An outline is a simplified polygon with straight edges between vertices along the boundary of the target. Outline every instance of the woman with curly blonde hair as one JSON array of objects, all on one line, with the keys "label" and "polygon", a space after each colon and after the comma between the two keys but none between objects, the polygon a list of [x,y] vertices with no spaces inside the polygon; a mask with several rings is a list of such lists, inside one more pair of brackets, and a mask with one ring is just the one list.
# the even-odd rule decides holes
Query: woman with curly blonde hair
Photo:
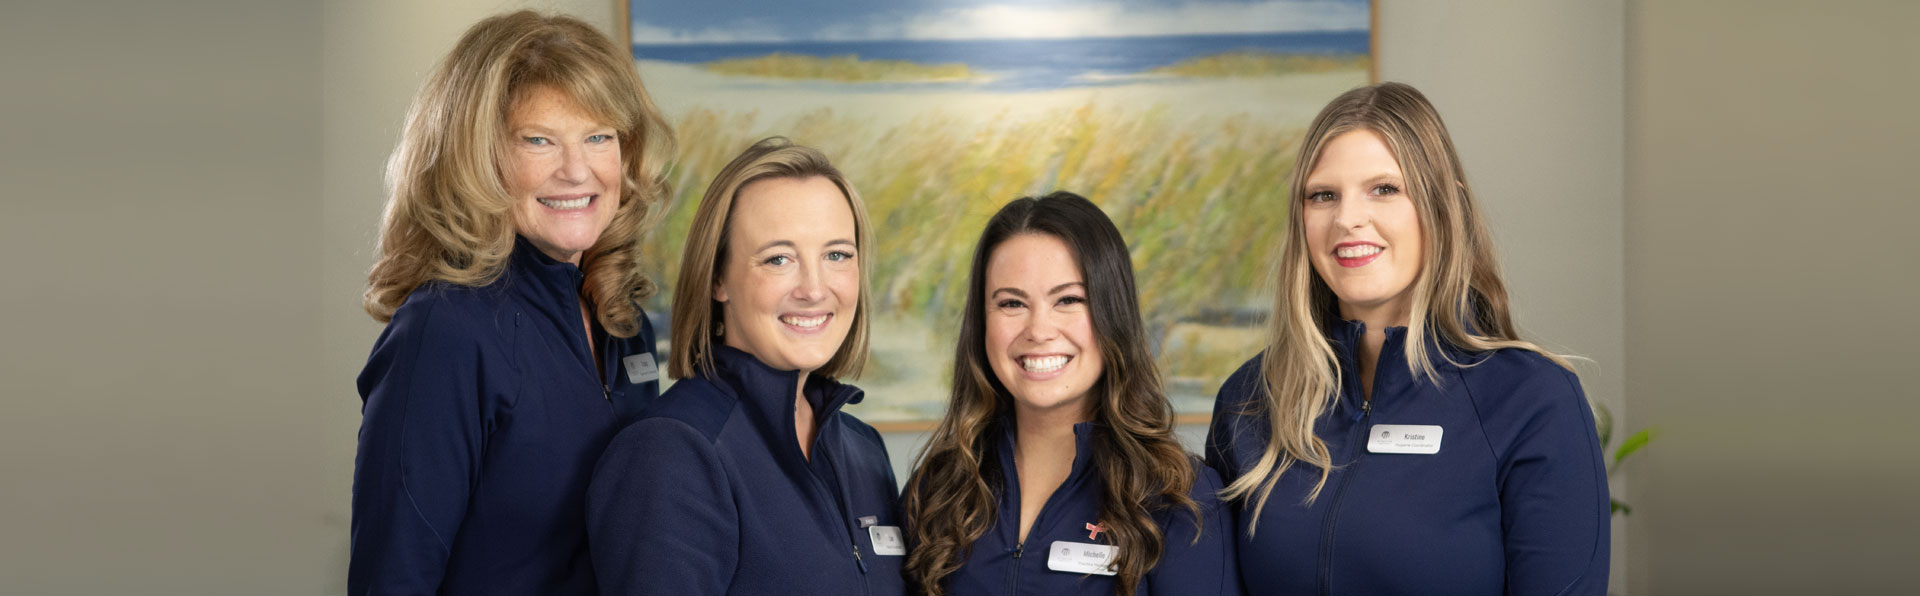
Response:
[{"label": "woman with curly blonde hair", "polygon": [[1609,500],[1592,413],[1566,360],[1518,337],[1487,229],[1440,115],[1420,92],[1402,83],[1385,83],[1352,90],[1333,100],[1313,121],[1296,159],[1268,347],[1227,379],[1219,394],[1206,447],[1208,462],[1220,471],[1239,516],[1240,570],[1253,594],[1604,594],[1607,580]]},{"label": "woman with curly blonde hair", "polygon": [[586,549],[584,500],[589,470],[623,419],[658,395],[653,330],[637,303],[655,291],[640,267],[640,241],[663,209],[662,163],[671,151],[671,134],[621,46],[579,20],[524,11],[487,18],[468,30],[419,91],[388,169],[391,190],[364,307],[386,326],[357,382],[365,405],[355,469],[349,586],[352,593],[454,593],[595,594],[596,588]]}]

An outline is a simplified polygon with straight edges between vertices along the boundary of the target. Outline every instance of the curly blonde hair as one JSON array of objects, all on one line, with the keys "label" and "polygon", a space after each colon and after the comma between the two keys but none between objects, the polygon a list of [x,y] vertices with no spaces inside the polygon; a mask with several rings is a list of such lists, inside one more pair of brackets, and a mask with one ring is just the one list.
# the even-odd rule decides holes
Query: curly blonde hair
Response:
[{"label": "curly blonde hair", "polygon": [[505,122],[515,103],[537,88],[552,88],[569,97],[593,117],[617,129],[622,161],[621,202],[609,226],[582,256],[585,298],[594,306],[601,325],[614,336],[630,337],[639,333],[638,302],[654,294],[656,286],[640,269],[642,239],[666,210],[663,203],[669,195],[661,169],[674,144],[670,128],[648,94],[624,48],[579,19],[521,11],[487,18],[472,26],[429,76],[410,108],[401,139],[387,166],[389,196],[380,233],[378,258],[369,275],[363,306],[376,321],[387,322],[417,286],[436,280],[464,286],[484,286],[498,279],[514,246],[513,198],[506,190],[501,166],[507,137]]}]

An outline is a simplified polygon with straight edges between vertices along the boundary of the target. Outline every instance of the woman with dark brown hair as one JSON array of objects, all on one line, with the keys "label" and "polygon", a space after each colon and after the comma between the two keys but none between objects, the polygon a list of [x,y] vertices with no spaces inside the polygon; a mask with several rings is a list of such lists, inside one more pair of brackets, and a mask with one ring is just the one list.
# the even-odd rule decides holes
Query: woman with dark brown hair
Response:
[{"label": "woman with dark brown hair", "polygon": [[903,506],[913,547],[905,568],[910,583],[927,595],[1156,594],[1207,595],[1241,593],[1229,517],[1215,493],[1222,487],[1217,475],[1182,450],[1172,432],[1173,415],[1146,343],[1128,250],[1118,230],[1097,206],[1073,193],[1057,192],[1038,199],[1022,198],[1007,205],[989,221],[974,253],[948,408],[907,486]]}]

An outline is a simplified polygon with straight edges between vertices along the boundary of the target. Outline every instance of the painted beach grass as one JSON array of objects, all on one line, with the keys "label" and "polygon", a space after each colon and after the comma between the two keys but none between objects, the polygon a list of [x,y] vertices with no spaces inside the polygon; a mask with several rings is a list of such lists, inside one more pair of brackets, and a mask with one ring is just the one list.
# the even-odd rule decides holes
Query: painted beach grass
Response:
[{"label": "painted beach grass", "polygon": [[[700,197],[719,169],[751,143],[774,134],[821,149],[844,171],[868,204],[876,243],[861,253],[872,274],[872,357],[859,384],[869,396],[853,410],[866,421],[881,423],[937,420],[943,412],[973,244],[990,216],[1011,199],[1065,189],[1089,197],[1105,210],[1129,242],[1147,328],[1176,411],[1194,416],[1209,413],[1218,384],[1261,347],[1271,295],[1266,282],[1288,209],[1284,189],[1302,130],[1330,97],[1369,81],[1366,0],[1343,0],[1307,5],[1151,2],[1107,19],[1108,4],[1076,1],[1017,9],[907,3],[827,11],[787,4],[749,3],[696,10],[678,3],[633,3],[633,55],[651,93],[675,126],[681,149],[671,170],[674,201],[648,246],[650,263],[667,287],[677,278],[680,247]],[[655,297],[649,312],[667,313],[670,290]]]},{"label": "painted beach grass", "polygon": [[[1010,199],[1064,189],[1087,196],[1102,206],[1130,242],[1147,326],[1155,341],[1161,368],[1183,411],[1206,412],[1218,384],[1261,346],[1256,324],[1271,297],[1265,283],[1286,214],[1285,180],[1299,142],[1298,128],[1225,116],[1200,127],[1173,116],[1174,108],[1164,104],[1142,107],[1087,103],[1018,119],[997,119],[982,123],[936,110],[895,126],[877,126],[851,110],[823,107],[785,118],[765,118],[755,111],[689,110],[674,123],[684,146],[673,172],[674,204],[650,246],[651,261],[662,266],[666,286],[676,279],[678,247],[706,185],[738,151],[766,135],[782,134],[831,155],[869,205],[876,246],[862,255],[872,269],[875,351],[864,386],[911,385],[935,392],[946,383],[973,244],[988,218]],[[942,393],[919,405],[861,414],[882,420],[936,416]]]}]

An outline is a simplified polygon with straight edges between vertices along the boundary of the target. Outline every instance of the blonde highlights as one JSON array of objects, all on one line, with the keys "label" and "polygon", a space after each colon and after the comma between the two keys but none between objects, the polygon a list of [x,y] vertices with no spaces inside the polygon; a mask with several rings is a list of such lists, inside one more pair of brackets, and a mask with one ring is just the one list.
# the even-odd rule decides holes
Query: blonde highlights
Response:
[{"label": "blonde highlights", "polygon": [[1473,354],[1508,348],[1534,351],[1571,370],[1567,360],[1517,336],[1488,230],[1466,183],[1464,171],[1442,119],[1425,96],[1409,85],[1390,82],[1351,90],[1334,99],[1313,121],[1298,152],[1289,187],[1288,229],[1275,275],[1277,289],[1261,374],[1260,395],[1241,415],[1264,417],[1272,434],[1259,460],[1223,490],[1223,498],[1252,501],[1248,529],[1251,534],[1281,475],[1297,463],[1317,467],[1320,477],[1304,500],[1310,504],[1322,491],[1334,465],[1325,442],[1314,433],[1314,423],[1336,403],[1343,380],[1336,353],[1324,330],[1340,320],[1337,297],[1310,265],[1301,207],[1305,199],[1305,183],[1329,140],[1360,129],[1377,133],[1391,150],[1404,176],[1406,193],[1416,208],[1425,243],[1425,257],[1413,288],[1413,302],[1404,350],[1410,372],[1429,383],[1441,384],[1436,357],[1455,367],[1469,367],[1476,363],[1456,361],[1444,347]]},{"label": "blonde highlights", "polygon": [[472,26],[429,76],[410,108],[400,142],[387,165],[389,194],[380,234],[378,259],[370,274],[362,305],[373,318],[384,323],[418,286],[434,280],[464,286],[484,286],[498,279],[514,246],[513,198],[505,187],[502,165],[506,118],[516,103],[537,88],[553,88],[617,131],[622,161],[620,204],[609,226],[582,256],[583,297],[592,305],[602,326],[614,336],[631,337],[639,332],[637,302],[655,293],[655,284],[640,271],[641,241],[665,211],[664,200],[668,195],[662,169],[675,144],[669,127],[647,93],[625,50],[589,25],[573,18],[522,11],[490,17]]},{"label": "blonde highlights", "polygon": [[[864,252],[872,247],[871,230],[864,202],[839,170],[818,149],[794,144],[782,137],[772,137],[756,142],[724,167],[705,191],[688,231],[673,298],[669,375],[677,380],[710,373],[715,330],[722,314],[712,295],[727,258],[731,212],[741,190],[753,182],[777,178],[804,179],[819,177],[832,182],[845,196],[854,218],[857,250]],[[849,334],[831,359],[814,373],[829,378],[857,378],[864,367],[869,352],[870,270],[866,256],[861,256],[859,270],[860,292]]]},{"label": "blonde highlights", "polygon": [[910,583],[926,596],[943,596],[945,579],[958,570],[973,545],[995,522],[1006,477],[1017,471],[1000,469],[1000,438],[1009,431],[1001,421],[1012,417],[1012,396],[992,371],[986,348],[986,270],[995,250],[1009,239],[1026,233],[1056,237],[1070,247],[1086,285],[1088,311],[1104,367],[1089,395],[1093,401],[1089,467],[1100,477],[1099,518],[1118,554],[1114,561],[1116,594],[1132,594],[1166,549],[1166,536],[1153,515],[1184,507],[1200,525],[1201,511],[1190,495],[1196,465],[1173,436],[1173,414],[1152,356],[1140,311],[1130,253],[1120,232],[1098,206],[1071,192],[1057,191],[1043,197],[1015,199],[990,219],[974,249],[946,414],[921,453],[901,499],[912,548],[904,568]]}]

